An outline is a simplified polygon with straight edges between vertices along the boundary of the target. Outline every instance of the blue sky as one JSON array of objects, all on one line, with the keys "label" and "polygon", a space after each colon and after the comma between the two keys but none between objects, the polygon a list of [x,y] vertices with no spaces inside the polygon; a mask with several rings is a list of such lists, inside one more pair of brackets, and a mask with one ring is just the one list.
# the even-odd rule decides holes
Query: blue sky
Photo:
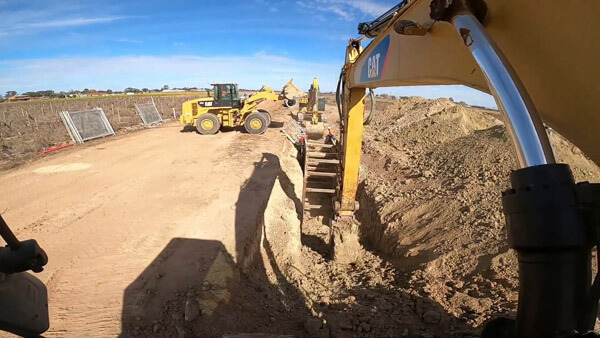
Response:
[{"label": "blue sky", "polygon": [[[357,36],[356,28],[359,22],[373,19],[394,5],[396,1],[331,0],[273,1],[269,0],[211,1],[148,0],[144,1],[16,1],[0,0],[0,93],[15,89],[19,92],[50,89],[55,91],[86,88],[122,90],[127,87],[148,88],[190,86],[204,87],[213,81],[238,82],[242,88],[259,88],[263,83],[278,89],[291,77],[300,88],[308,88],[313,76],[318,77],[323,91],[333,91],[343,60],[347,39]],[[462,86],[382,88],[376,92],[431,97],[448,97],[486,106],[496,106],[490,96]]]}]

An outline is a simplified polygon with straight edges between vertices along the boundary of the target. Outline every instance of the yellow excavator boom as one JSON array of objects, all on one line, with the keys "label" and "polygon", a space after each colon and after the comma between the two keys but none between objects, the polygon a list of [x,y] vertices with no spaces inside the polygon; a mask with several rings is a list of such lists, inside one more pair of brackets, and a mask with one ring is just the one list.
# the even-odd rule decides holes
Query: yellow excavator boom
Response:
[{"label": "yellow excavator boom", "polygon": [[[600,56],[600,21],[595,17],[600,11],[600,2],[583,0],[568,2],[560,1],[477,0],[465,2],[479,4],[479,11],[486,11],[482,16],[485,33],[506,60],[510,60],[510,68],[520,82],[518,86],[522,89],[526,88],[527,98],[522,104],[535,112],[533,119],[538,118],[570,140],[599,165],[600,163],[600,100],[591,99],[600,91],[600,67],[597,60]],[[431,18],[433,6],[441,1],[413,0],[403,2],[386,23],[363,33],[375,39],[363,50],[360,40],[351,40],[346,51],[346,61],[343,70],[344,121],[353,118],[352,114],[361,114],[365,110],[356,106],[364,95],[364,88],[424,85],[442,85],[461,84],[489,93],[494,93],[489,84],[489,75],[482,71],[477,55],[482,55],[481,51],[471,52],[474,36],[468,27],[457,27],[457,22],[466,18],[458,16],[448,20]],[[353,211],[350,200],[354,200],[357,170],[344,174],[341,197],[343,214]],[[360,140],[345,135],[343,141],[345,167],[352,168],[360,159]],[[344,134],[357,135],[362,133],[362,126],[357,124],[345,124]],[[549,147],[543,139],[539,146],[547,159],[554,160]],[[501,111],[507,103],[496,100]],[[464,1],[455,0],[453,6]],[[521,152],[520,161],[525,160]],[[536,123],[538,130],[541,123]]]}]

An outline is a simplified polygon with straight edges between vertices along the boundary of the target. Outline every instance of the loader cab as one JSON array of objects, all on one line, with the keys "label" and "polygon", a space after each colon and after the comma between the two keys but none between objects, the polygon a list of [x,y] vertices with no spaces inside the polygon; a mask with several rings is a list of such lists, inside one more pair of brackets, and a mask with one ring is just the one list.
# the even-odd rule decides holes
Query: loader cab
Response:
[{"label": "loader cab", "polygon": [[214,96],[214,106],[219,107],[227,107],[240,108],[241,104],[239,96],[237,84],[229,83],[224,84],[213,84]]}]

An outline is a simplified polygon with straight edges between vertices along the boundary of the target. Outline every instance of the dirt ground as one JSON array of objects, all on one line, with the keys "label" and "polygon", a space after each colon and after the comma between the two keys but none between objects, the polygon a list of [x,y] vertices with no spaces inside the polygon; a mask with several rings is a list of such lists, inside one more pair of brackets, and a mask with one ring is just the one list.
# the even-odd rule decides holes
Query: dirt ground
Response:
[{"label": "dirt ground", "polygon": [[0,203],[2,214],[20,239],[36,238],[50,256],[49,264],[39,276],[48,286],[51,327],[46,336],[114,336],[124,332],[121,324],[148,323],[155,319],[163,302],[173,297],[177,291],[211,278],[223,283],[233,274],[230,266],[222,262],[229,261],[240,267],[247,265],[260,237],[255,218],[267,203],[270,185],[277,174],[279,156],[284,140],[277,129],[281,124],[282,114],[273,116],[272,129],[260,137],[230,130],[207,138],[194,133],[181,133],[179,124],[174,123],[80,146],[3,173],[0,177]]},{"label": "dirt ground", "polygon": [[[21,238],[36,238],[50,254],[50,264],[40,276],[48,284],[52,325],[48,336],[199,337],[246,337],[241,333],[260,333],[262,337],[473,337],[478,336],[485,321],[499,314],[515,315],[517,292],[516,257],[507,247],[499,193],[508,187],[508,175],[516,165],[508,137],[496,111],[471,108],[445,99],[400,98],[378,100],[376,116],[365,131],[359,191],[359,221],[362,247],[356,264],[338,265],[330,259],[327,217],[302,213],[302,172],[296,159],[296,150],[277,130],[290,121],[289,110],[274,102],[264,107],[273,113],[273,126],[265,135],[257,136],[231,131],[208,137],[181,132],[174,123],[67,150],[0,175],[0,203],[3,215]],[[571,164],[576,180],[600,181],[600,170],[575,147],[549,129],[558,160]],[[330,97],[326,111],[332,125],[337,121],[335,108]]]}]

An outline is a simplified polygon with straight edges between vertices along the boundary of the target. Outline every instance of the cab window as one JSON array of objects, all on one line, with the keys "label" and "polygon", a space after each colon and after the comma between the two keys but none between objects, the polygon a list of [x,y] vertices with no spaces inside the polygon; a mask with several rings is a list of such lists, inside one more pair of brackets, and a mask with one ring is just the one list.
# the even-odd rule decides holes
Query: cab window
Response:
[{"label": "cab window", "polygon": [[232,100],[239,100],[238,93],[236,89],[237,89],[235,85],[231,85],[230,88],[230,89],[232,93]]}]

